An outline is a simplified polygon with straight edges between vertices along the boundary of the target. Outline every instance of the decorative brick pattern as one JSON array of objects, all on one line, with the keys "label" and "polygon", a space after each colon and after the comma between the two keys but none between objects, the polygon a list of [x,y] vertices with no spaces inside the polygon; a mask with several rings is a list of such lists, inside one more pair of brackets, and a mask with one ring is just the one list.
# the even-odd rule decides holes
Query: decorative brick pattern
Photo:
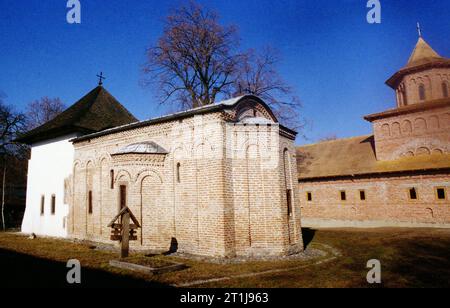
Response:
[{"label": "decorative brick pattern", "polygon": [[[166,122],[103,136],[91,140],[75,143],[75,157],[73,175],[68,181],[73,186],[66,191],[70,195],[70,212],[68,222],[70,236],[102,242],[109,242],[110,230],[106,226],[119,210],[119,192],[121,184],[127,187],[127,204],[143,226],[138,232],[138,240],[131,243],[131,248],[168,250],[175,239],[179,251],[192,254],[223,257],[273,255],[286,255],[303,250],[298,194],[294,188],[297,180],[294,140],[284,137],[285,133],[276,122],[270,125],[240,124],[238,117],[242,115],[271,118],[271,111],[254,101],[244,101],[236,106],[236,110],[227,113],[219,112],[196,115],[181,120]],[[153,141],[168,151],[168,155],[156,154],[138,154],[112,155],[120,149],[130,144]],[[292,190],[291,201],[292,211],[288,217],[286,193],[287,187]],[[87,194],[92,190],[93,202],[93,213],[89,214],[87,208]],[[114,170],[114,188],[111,188],[111,170]]]},{"label": "decorative brick pattern", "polygon": [[435,154],[450,153],[450,104],[445,107],[422,111],[376,120],[373,123],[375,139],[377,160],[392,160],[407,156],[412,156],[428,154]]}]

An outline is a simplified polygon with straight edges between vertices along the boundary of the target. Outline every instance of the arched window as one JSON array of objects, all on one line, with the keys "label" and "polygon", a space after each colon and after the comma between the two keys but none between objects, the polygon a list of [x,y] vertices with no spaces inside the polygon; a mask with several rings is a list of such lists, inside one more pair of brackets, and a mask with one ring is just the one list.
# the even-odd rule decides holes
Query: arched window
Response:
[{"label": "arched window", "polygon": [[284,174],[285,180],[286,194],[287,208],[287,212],[288,216],[292,216],[292,191],[291,187],[290,168],[290,162],[289,153],[288,149],[285,149],[283,153],[284,163]]},{"label": "arched window", "polygon": [[442,83],[442,87],[443,97],[445,98],[449,97],[448,90],[448,86],[446,82],[444,82]]},{"label": "arched window", "polygon": [[113,189],[114,189],[114,170],[110,170],[110,188]]},{"label": "arched window", "polygon": [[422,101],[426,99],[426,95],[425,86],[422,84],[420,84],[418,90],[419,88],[419,99]]},{"label": "arched window", "polygon": [[181,164],[179,163],[177,163],[176,168],[176,177],[177,183],[180,183],[181,181],[180,170],[181,172],[180,168],[181,170]]},{"label": "arched window", "polygon": [[91,214],[93,213],[93,196],[92,191],[89,191],[88,194],[88,213]]}]

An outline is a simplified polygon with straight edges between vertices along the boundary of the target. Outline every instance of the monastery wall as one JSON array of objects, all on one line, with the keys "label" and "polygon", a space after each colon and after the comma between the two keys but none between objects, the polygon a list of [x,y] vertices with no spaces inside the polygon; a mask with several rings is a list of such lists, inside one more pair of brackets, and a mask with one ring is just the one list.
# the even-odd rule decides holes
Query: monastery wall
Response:
[{"label": "monastery wall", "polygon": [[[423,226],[428,227],[450,227],[450,174],[437,173],[431,174],[402,176],[380,177],[374,176],[366,178],[353,179],[306,182],[299,183],[299,188],[303,225],[307,227],[380,227],[384,226],[403,227]],[[445,199],[438,199],[437,188],[445,190]],[[410,193],[411,188],[416,190],[417,199],[412,199]],[[341,200],[341,192],[345,192],[346,200]],[[361,191],[365,192],[365,200],[361,200]],[[308,201],[308,193],[311,193],[311,201]]]}]

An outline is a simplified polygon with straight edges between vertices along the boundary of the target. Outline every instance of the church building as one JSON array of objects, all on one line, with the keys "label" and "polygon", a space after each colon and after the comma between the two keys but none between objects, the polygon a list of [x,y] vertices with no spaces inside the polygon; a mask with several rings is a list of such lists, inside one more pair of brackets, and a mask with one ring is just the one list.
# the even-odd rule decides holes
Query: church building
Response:
[{"label": "church building", "polygon": [[264,101],[257,97],[249,95],[145,121],[138,121],[102,87],[98,86],[74,105],[51,121],[22,137],[19,141],[29,143],[32,148],[29,173],[26,211],[21,232],[90,240],[98,242],[111,243],[111,229],[108,225],[121,209],[128,207],[140,225],[136,241],[131,242],[131,248],[138,249],[167,251],[175,241],[178,251],[191,254],[220,257],[286,255],[303,251],[300,217],[300,207],[297,190],[297,173],[295,140],[296,132],[279,124],[277,119]]},{"label": "church building", "polygon": [[406,66],[389,78],[386,83],[396,92],[397,107],[380,113],[368,115],[364,119],[373,124],[373,134],[303,146],[297,149],[299,191],[303,225],[311,227],[367,227],[400,226],[450,227],[450,100],[449,96],[450,78],[450,59],[442,57],[429,46],[421,36]]}]

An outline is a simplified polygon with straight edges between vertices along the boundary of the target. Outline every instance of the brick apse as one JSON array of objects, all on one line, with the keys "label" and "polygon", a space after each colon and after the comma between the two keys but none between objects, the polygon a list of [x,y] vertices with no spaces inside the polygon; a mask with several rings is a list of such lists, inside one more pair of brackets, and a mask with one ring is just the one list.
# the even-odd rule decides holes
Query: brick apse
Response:
[{"label": "brick apse", "polygon": [[68,229],[70,237],[86,239],[102,242],[110,242],[110,229],[106,226],[123,205],[128,206],[143,226],[138,232],[138,239],[131,247],[137,249],[168,250],[172,242],[176,240],[178,251],[191,254],[224,257],[271,255],[286,255],[303,250],[298,193],[296,189],[297,171],[294,142],[296,133],[280,125],[271,111],[263,101],[253,96],[246,96],[220,103],[183,112],[148,121],[139,122],[80,137],[74,140],[75,156],[72,175],[66,181],[66,197],[69,204]]}]

